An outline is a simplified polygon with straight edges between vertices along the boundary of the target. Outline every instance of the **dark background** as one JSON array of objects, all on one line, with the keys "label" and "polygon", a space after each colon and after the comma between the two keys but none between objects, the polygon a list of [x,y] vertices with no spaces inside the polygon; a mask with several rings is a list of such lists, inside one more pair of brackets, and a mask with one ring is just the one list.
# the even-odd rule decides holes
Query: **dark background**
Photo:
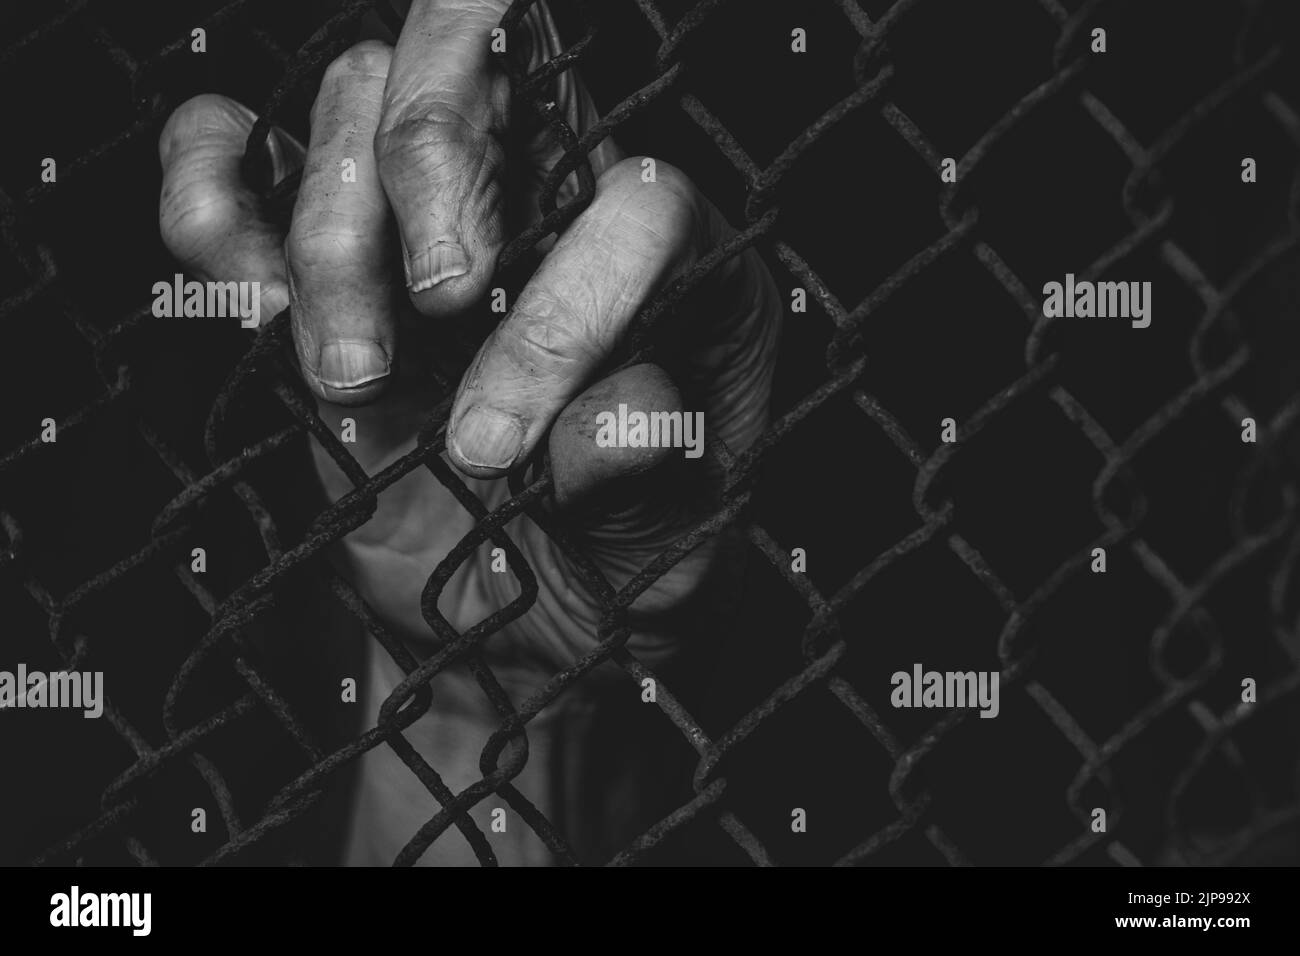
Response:
[{"label": "dark background", "polygon": [[[1205,305],[1167,263],[1172,241],[1217,289],[1241,287],[1206,343],[1211,368],[1245,343],[1248,362],[1128,455],[1131,477],[1106,488],[1110,512],[1139,515],[1102,574],[1073,573],[1031,617],[1018,641],[1038,648],[1032,675],[1112,759],[1077,804],[1112,808],[1111,833],[1065,858],[1080,862],[1298,862],[1297,609],[1294,593],[1297,369],[1297,138],[1294,4],[1152,2],[1101,5],[1065,59],[1084,54],[1091,25],[1107,28],[1109,48],[1073,83],[995,138],[956,202],[980,210],[973,236],[992,247],[1038,302],[1042,283],[1082,271],[1136,230],[1120,198],[1132,163],[1082,105],[1092,94],[1147,148],[1162,141],[1205,99],[1276,46],[1279,59],[1178,137],[1136,194],[1148,215],[1172,198],[1171,221],[1114,262],[1104,278],[1154,282],[1154,324],[1142,331],[1121,320],[1065,320],[1050,330],[1045,352],[1060,356],[1048,382],[1068,389],[1118,446],[1199,379],[1188,350]],[[113,346],[132,370],[132,394],[44,449],[17,454],[47,416],[62,421],[105,390],[80,325],[102,332],[150,303],[152,283],[176,271],[157,237],[157,134],[168,110],[199,91],[222,92],[260,110],[290,56],[331,12],[329,3],[237,4],[208,29],[208,53],[188,54],[188,31],[222,5],[157,1],[74,5],[9,4],[0,15],[0,78],[8,105],[0,164],[0,217],[10,248],[0,254],[5,373],[0,382],[0,509],[22,526],[22,558],[0,566],[0,667],[59,668],[33,580],[59,598],[149,543],[152,519],[183,487],[139,432],[143,421],[199,476],[208,471],[202,427],[216,392],[250,338],[233,324],[142,319]],[[886,566],[843,607],[838,630],[850,648],[839,672],[908,748],[941,716],[888,707],[893,670],[995,670],[1006,612],[951,546],[950,533],[972,546],[1021,601],[1105,531],[1092,487],[1104,458],[1040,385],[999,413],[943,470],[927,500],[954,502],[952,526]],[[920,761],[905,790],[930,792],[929,814],[863,863],[944,863],[925,831],[933,823],[975,864],[1045,863],[1087,832],[1066,794],[1084,759],[1022,688],[1004,687],[998,720],[965,720]],[[945,416],[962,423],[1024,373],[1029,318],[972,253],[969,239],[911,277],[864,322],[862,385],[929,456]],[[780,181],[777,238],[796,250],[849,310],[944,234],[938,176],[870,104],[822,134]],[[818,685],[782,708],[727,757],[724,802],[782,864],[829,864],[901,816],[888,787],[896,762],[837,698]],[[810,582],[827,597],[923,523],[911,502],[918,469],[844,391],[791,431],[767,460],[752,516],[784,550],[806,548]],[[705,19],[684,48],[685,83],[762,168],[857,85],[853,64],[861,39],[837,2],[730,2]],[[909,3],[880,54],[896,71],[887,96],[944,156],[962,157],[1025,95],[1052,77],[1058,25],[1039,2]],[[100,814],[100,792],[133,758],[109,723],[54,711],[0,715],[0,863],[25,862]],[[160,703],[175,672],[211,622],[161,558],[81,602],[59,631],[88,640],[85,669],[105,669],[114,701],[153,745],[164,741]],[[757,553],[716,669],[685,702],[715,740],[808,663],[800,648],[809,607]],[[293,577],[253,638],[281,690],[326,738],[342,731],[335,690],[353,649],[321,646],[312,615],[335,613],[309,568]],[[179,760],[140,789],[141,809],[58,861],[129,862],[128,832],[162,863],[197,863],[227,840],[216,813],[201,837],[176,822],[211,800],[195,769]],[[744,224],[746,183],[669,95],[617,127],[621,147],[681,165],[736,225]],[[584,10],[558,4],[567,36],[592,15],[601,28],[581,67],[603,113],[654,78],[658,38],[631,1],[605,0]],[[221,730],[199,750],[222,771],[246,824],[310,761],[261,709]],[[209,544],[209,587],[223,596],[267,562],[246,511],[225,491],[200,513],[191,541]],[[788,315],[774,410],[778,417],[824,381],[833,324],[810,293],[808,313]],[[703,813],[645,858],[645,863],[745,864],[747,856]],[[1170,798],[1212,720],[1232,710],[1243,676],[1277,692]],[[326,814],[277,831],[237,858],[241,862],[320,860],[330,836]],[[1196,679],[1171,701],[1150,649],[1176,599],[1148,570],[1153,560],[1199,595],[1158,656],[1176,680]],[[227,665],[207,667],[181,711],[195,722],[243,691]],[[291,543],[297,527],[289,471],[278,464],[251,472]],[[1230,395],[1280,434],[1268,447],[1241,444]],[[276,117],[304,141],[311,79]],[[692,754],[665,720],[649,746]],[[273,429],[256,405],[245,411],[251,441]],[[801,283],[761,244],[782,291]],[[42,157],[58,159],[58,184],[39,183]],[[1259,183],[1240,183],[1240,159],[1257,158]],[[808,833],[790,833],[790,807],[808,810]],[[808,30],[808,54],[790,53],[792,27]],[[892,5],[869,1],[863,10],[877,21]],[[669,24],[692,4],[663,4]]]}]

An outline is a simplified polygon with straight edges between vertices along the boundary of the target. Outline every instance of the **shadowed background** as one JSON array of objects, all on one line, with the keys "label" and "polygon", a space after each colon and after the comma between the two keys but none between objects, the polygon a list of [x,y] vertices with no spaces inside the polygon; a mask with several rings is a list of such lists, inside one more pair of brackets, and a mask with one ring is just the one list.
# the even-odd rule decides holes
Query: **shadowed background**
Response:
[{"label": "shadowed background", "polygon": [[[624,150],[662,157],[687,171],[739,229],[748,226],[782,290],[808,289],[808,312],[788,314],[774,405],[774,441],[735,482],[735,519],[753,544],[743,605],[711,670],[682,686],[682,714],[642,713],[627,755],[647,746],[680,758],[669,826],[621,858],[651,864],[1300,862],[1300,609],[1296,598],[1300,151],[1296,9],[1286,2],[1143,3],[792,2],[554,3],[568,43],[596,28],[579,66]],[[305,422],[273,354],[284,323],[253,336],[232,322],[152,318],[152,285],[177,271],[159,242],[157,135],[170,110],[196,92],[221,92],[262,111],[301,138],[318,77],[332,57],[380,22],[365,3],[80,2],[8,5],[0,17],[0,79],[10,104],[0,165],[0,307],[6,372],[0,383],[0,668],[105,670],[112,711],[98,722],[51,710],[0,713],[0,862],[325,862],[358,733],[337,693],[359,650],[321,639],[350,599],[317,552],[285,562],[316,516],[300,507]],[[1037,321],[1042,285],[1071,273],[1153,283],[1153,325],[1140,331],[1122,320]],[[919,662],[931,670],[1002,670],[999,718],[890,708],[890,674]],[[704,731],[708,772],[693,786],[689,724]],[[1259,703],[1237,709],[1244,677],[1258,681]],[[208,833],[190,833],[190,807],[208,808]],[[942,157],[959,160],[956,186],[939,182]],[[940,419],[957,420],[958,445],[940,444]],[[36,440],[44,417],[60,422],[55,445]],[[207,548],[208,573],[188,573],[194,546]],[[1091,808],[1107,809],[1107,833],[1088,830]],[[1258,183],[1241,183],[1242,157],[1258,161]],[[42,158],[57,159],[58,182],[40,183]],[[192,27],[207,29],[207,53],[190,52]],[[789,573],[794,547],[807,550],[807,574]],[[1258,421],[1258,443],[1240,442],[1243,417]],[[1087,570],[1096,546],[1107,548],[1107,573]],[[807,810],[807,833],[790,832],[794,807]],[[1104,55],[1088,50],[1096,26],[1108,32]],[[791,52],[793,28],[806,29],[808,53]]]}]

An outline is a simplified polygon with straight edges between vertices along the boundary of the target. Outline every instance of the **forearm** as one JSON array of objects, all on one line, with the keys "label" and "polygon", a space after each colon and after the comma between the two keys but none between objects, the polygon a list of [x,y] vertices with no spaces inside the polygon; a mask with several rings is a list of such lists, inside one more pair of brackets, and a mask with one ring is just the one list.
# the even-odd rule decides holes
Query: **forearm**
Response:
[{"label": "forearm", "polygon": [[[666,784],[659,757],[638,744],[648,738],[630,702],[643,707],[632,681],[620,681],[615,685],[573,689],[527,724],[528,758],[523,770],[510,783],[560,830],[582,863],[601,862],[652,822],[658,812],[656,792]],[[349,865],[389,865],[418,829],[441,809],[438,802],[388,745],[380,745],[361,758],[347,831],[344,862]],[[453,794],[482,779],[479,763],[483,747],[501,722],[472,676],[457,666],[433,678],[433,708],[402,733],[435,771]],[[469,813],[502,865],[551,865],[553,855],[514,809],[495,793],[475,805]],[[366,727],[376,725],[380,706],[404,676],[379,645],[371,640],[357,704],[365,708]],[[478,861],[465,837],[452,826],[419,858],[419,865],[475,865]],[[509,673],[499,675],[511,691]],[[502,809],[494,828],[493,810]]]}]

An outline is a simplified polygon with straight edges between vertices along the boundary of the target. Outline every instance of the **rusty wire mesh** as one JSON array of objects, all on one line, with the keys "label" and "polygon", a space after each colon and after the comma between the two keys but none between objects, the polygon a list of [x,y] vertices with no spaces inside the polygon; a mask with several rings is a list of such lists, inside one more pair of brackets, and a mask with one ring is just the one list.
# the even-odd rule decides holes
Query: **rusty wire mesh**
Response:
[{"label": "rusty wire mesh", "polygon": [[[139,863],[157,862],[157,851],[137,835],[143,792],[180,766],[198,773],[220,814],[224,837],[203,863],[233,860],[310,810],[339,773],[370,748],[391,746],[441,806],[398,856],[411,863],[449,828],[458,827],[484,865],[496,862],[488,840],[465,811],[494,794],[515,810],[562,862],[575,860],[564,835],[511,784],[527,758],[508,743],[579,677],[609,659],[638,681],[651,673],[626,650],[628,605],[655,577],[706,537],[734,526],[805,608],[799,665],[724,731],[710,733],[661,680],[657,706],[698,755],[692,797],[612,859],[635,864],[685,826],[715,825],[757,865],[781,862],[765,826],[741,818],[728,761],[797,701],[826,694],[859,728],[853,740],[812,738],[841,762],[872,761],[894,810],[822,862],[871,863],[899,840],[925,840],[935,861],[982,862],[948,824],[924,771],[974,719],[969,710],[945,712],[908,736],[846,662],[855,644],[872,638],[847,622],[850,608],[881,578],[929,553],[960,566],[999,610],[996,656],[1004,690],[1032,704],[1076,763],[1060,807],[1074,821],[1067,841],[1035,849],[1039,863],[1107,859],[1120,863],[1227,860],[1294,824],[1300,814],[1292,744],[1281,725],[1293,713],[1300,673],[1295,576],[1297,555],[1295,427],[1300,398],[1291,379],[1275,402],[1242,385],[1264,357],[1246,301],[1252,289],[1288,263],[1300,238],[1300,119],[1280,78],[1295,61],[1290,38],[1259,29],[1270,4],[1242,3],[1230,37],[1231,71],[1190,108],[1139,136],[1124,125],[1125,109],[1093,92],[1089,33],[1116,5],[1038,0],[1021,11],[1051,43],[1051,75],[1028,87],[958,158],[956,185],[937,182],[945,151],[895,99],[891,37],[926,16],[927,0],[902,0],[869,12],[853,0],[824,4],[856,38],[851,89],[766,162],[757,161],[692,88],[692,42],[712,23],[746,15],[745,4],[703,0],[674,20],[653,0],[634,4],[660,40],[653,75],[580,137],[545,99],[546,80],[583,62],[599,31],[580,36],[565,55],[514,85],[555,129],[568,150],[540,197],[542,220],[507,246],[503,270],[573,218],[593,195],[586,152],[643,110],[672,103],[709,139],[742,182],[745,198],[738,236],[644,306],[634,340],[641,345],[719,263],[755,244],[779,270],[778,283],[805,288],[816,306],[803,320],[830,325],[820,383],[778,411],[766,436],[740,455],[718,447],[728,479],[720,510],[617,591],[539,508],[550,476],[512,485],[512,498],[490,514],[439,457],[449,401],[441,403],[421,431],[417,450],[369,478],[319,419],[287,360],[287,314],[263,326],[221,386],[202,435],[202,469],[186,444],[139,417],[132,354],[152,317],[137,303],[112,325],[88,316],[54,254],[33,228],[56,191],[41,185],[0,194],[0,238],[20,277],[3,288],[0,322],[34,311],[73,328],[88,347],[103,387],[58,419],[59,438],[94,432],[109,415],[124,415],[174,479],[172,499],[158,512],[146,543],[66,588],[48,585],[27,557],[32,536],[9,499],[0,508],[5,543],[0,572],[39,606],[62,664],[75,669],[93,653],[96,629],[83,612],[104,594],[144,575],[172,569],[204,616],[203,634],[184,650],[166,688],[160,735],[139,729],[110,693],[105,716],[134,756],[101,793],[99,812],[35,856],[38,863],[80,859],[96,841],[119,840]],[[1082,110],[1127,166],[1119,186],[1126,229],[1106,248],[1094,249],[1081,278],[1104,276],[1129,255],[1147,252],[1160,267],[1158,289],[1180,284],[1195,307],[1155,318],[1177,327],[1183,381],[1118,434],[1068,385],[1058,325],[1042,318],[1038,294],[982,230],[977,176],[1005,139],[1065,104]],[[785,182],[838,126],[869,113],[932,181],[941,232],[850,306],[783,230]],[[911,528],[891,544],[868,553],[830,589],[790,569],[790,540],[764,526],[753,507],[760,467],[833,402],[851,403],[863,431],[885,436],[912,479],[911,501],[883,500],[881,508],[910,507]],[[959,258],[974,263],[1001,290],[1002,324],[1020,322],[1021,369],[959,415],[960,441],[939,443],[937,417],[911,429],[871,387],[872,324],[907,288],[932,281],[938,267]],[[1013,585],[962,530],[951,474],[997,424],[1028,405],[1051,414],[1051,427],[1088,449],[1090,502],[1101,532],[1068,544],[1068,555]],[[0,52],[0,68],[74,35],[126,76],[136,106],[132,120],[60,167],[59,190],[101,168],[123,149],[151,142],[177,100],[161,78],[189,49],[189,25],[241,35],[281,68],[249,152],[349,43],[371,0],[340,3],[292,48],[261,26],[248,0],[223,4],[143,53],[102,23],[88,0],[39,16]],[[323,748],[262,665],[246,634],[271,615],[290,576],[306,566],[328,576],[333,595],[410,675],[382,706],[380,723],[338,749]],[[367,520],[382,489],[424,466],[477,518],[476,526],[435,571],[422,610],[442,649],[420,663],[320,556],[325,548]],[[1063,592],[1087,577],[1096,546],[1128,557],[1127,568],[1162,605],[1143,649],[1153,690],[1147,702],[1109,725],[1087,721],[1040,669],[1054,639],[1031,626]],[[1268,173],[1288,183],[1276,229],[1216,281],[1184,242],[1174,210],[1198,197],[1171,193],[1160,174],[1192,137],[1248,103],[1272,124],[1291,155],[1275,154]],[[532,606],[537,581],[502,528],[521,513],[552,534],[602,608],[596,648],[516,708],[476,652],[482,642]],[[1143,532],[1147,501],[1135,464],[1182,420],[1205,412],[1233,443],[1245,416],[1259,421],[1259,441],[1236,458],[1226,499],[1232,538],[1194,577]],[[468,662],[502,722],[485,750],[483,780],[454,794],[400,733],[431,706],[426,681],[454,661]],[[258,468],[288,453],[306,432],[316,437],[351,478],[355,488],[292,539],[283,531],[260,483]],[[291,738],[306,768],[269,795],[248,819],[208,744],[254,714],[268,715]],[[1115,767],[1134,746],[1175,718],[1196,734],[1178,745],[1157,839],[1135,848]],[[190,528],[222,496],[236,498],[261,545],[261,565],[220,596],[188,569]],[[437,594],[461,562],[488,540],[506,549],[522,592],[518,600],[461,634],[437,612]],[[1210,774],[1247,781],[1248,806],[1208,842],[1185,819],[1183,799]],[[1262,622],[1248,634],[1213,608],[1217,592],[1242,567],[1262,583],[1267,599]],[[180,720],[182,705],[215,657],[241,682],[193,723]],[[0,477],[49,474],[55,450],[27,431],[0,462]],[[1229,644],[1253,640],[1259,703],[1235,707]],[[253,397],[280,403],[285,426],[258,432],[236,411]],[[1260,783],[1253,778],[1264,761],[1291,771],[1289,782]],[[576,169],[581,187],[573,201],[557,206],[558,184]],[[1239,741],[1260,725],[1273,749],[1264,758]],[[1087,826],[1094,806],[1110,809],[1107,833]],[[513,30],[531,3],[517,0],[501,23]],[[915,216],[936,215],[916,199]]]}]

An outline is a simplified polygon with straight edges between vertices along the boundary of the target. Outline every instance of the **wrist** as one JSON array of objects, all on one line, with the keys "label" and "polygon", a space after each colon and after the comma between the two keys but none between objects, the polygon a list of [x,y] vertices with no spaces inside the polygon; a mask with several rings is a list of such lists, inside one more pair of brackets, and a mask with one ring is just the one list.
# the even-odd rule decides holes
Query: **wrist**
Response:
[{"label": "wrist", "polygon": [[[527,724],[528,755],[525,765],[510,783],[568,838],[584,863],[612,838],[625,841],[636,834],[611,833],[611,825],[636,802],[635,789],[617,779],[632,776],[604,761],[596,721],[611,711],[602,695],[577,685]],[[383,743],[361,757],[348,833],[346,860],[351,865],[388,865],[422,826],[440,810],[440,804],[392,749]],[[484,747],[502,720],[468,670],[454,666],[432,679],[433,703],[429,711],[401,733],[455,795],[483,778],[479,763]],[[468,812],[502,865],[550,865],[553,856],[514,808],[495,793],[480,801]],[[405,675],[376,643],[370,642],[359,702],[365,707],[367,726],[375,726],[380,706]],[[478,861],[465,837],[452,826],[421,857],[418,865],[475,865]],[[520,702],[520,679],[495,671],[516,704]],[[601,784],[613,769],[613,788]],[[629,680],[624,691],[634,696],[635,688]]]}]

